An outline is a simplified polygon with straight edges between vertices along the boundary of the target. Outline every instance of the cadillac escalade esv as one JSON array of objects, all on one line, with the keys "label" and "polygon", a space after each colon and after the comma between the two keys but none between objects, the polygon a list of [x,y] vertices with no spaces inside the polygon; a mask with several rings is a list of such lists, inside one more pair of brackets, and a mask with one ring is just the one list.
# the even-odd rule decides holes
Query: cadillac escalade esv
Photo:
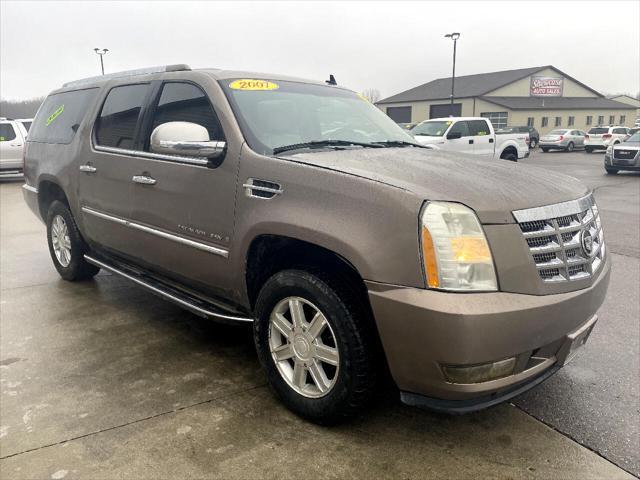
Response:
[{"label": "cadillac escalade esv", "polygon": [[608,284],[610,270],[598,210],[591,191],[573,178],[524,165],[425,148],[363,97],[332,82],[316,82],[281,76],[172,65],[70,82],[49,95],[40,109],[27,138],[24,162],[26,203],[46,224],[49,249],[55,267],[65,281],[87,280],[103,269],[121,276],[205,318],[228,322],[252,322],[258,355],[272,389],[292,411],[321,424],[335,422],[361,411],[373,394],[381,372],[389,372],[406,403],[459,414],[493,405],[540,383],[571,359],[593,330]]}]

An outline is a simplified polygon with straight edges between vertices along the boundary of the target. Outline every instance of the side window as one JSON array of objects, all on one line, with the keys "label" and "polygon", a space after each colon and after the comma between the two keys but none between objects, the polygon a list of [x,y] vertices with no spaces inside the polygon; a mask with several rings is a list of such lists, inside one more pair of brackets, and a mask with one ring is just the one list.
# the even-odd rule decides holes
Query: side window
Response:
[{"label": "side window", "polygon": [[107,96],[95,125],[96,145],[126,149],[134,149],[136,133],[142,108],[150,88],[150,84],[138,84],[136,85],[127,85],[113,88]]},{"label": "side window", "polygon": [[0,141],[11,141],[15,139],[16,139],[16,134],[14,129],[12,125],[8,123],[4,123],[0,124]]},{"label": "side window", "polygon": [[626,129],[622,128],[617,128],[612,132],[615,134],[625,134],[627,133]]},{"label": "side window", "polygon": [[198,87],[192,84],[186,83],[171,82],[163,85],[161,94],[155,111],[151,130],[149,134],[160,124],[176,121],[191,122],[202,126],[207,129],[211,141],[224,141],[224,134],[218,119],[206,94]]},{"label": "side window", "polygon": [[453,133],[460,132],[461,136],[462,137],[466,137],[470,136],[469,131],[469,129],[466,121],[458,121],[453,125],[448,133]]},{"label": "side window", "polygon": [[471,136],[480,136],[489,135],[490,131],[487,121],[483,120],[472,120],[468,121],[469,133]]},{"label": "side window", "polygon": [[42,104],[29,130],[28,141],[33,142],[56,144],[69,144],[73,139],[88,110],[96,97],[99,90],[98,88],[70,91],[49,95]]}]

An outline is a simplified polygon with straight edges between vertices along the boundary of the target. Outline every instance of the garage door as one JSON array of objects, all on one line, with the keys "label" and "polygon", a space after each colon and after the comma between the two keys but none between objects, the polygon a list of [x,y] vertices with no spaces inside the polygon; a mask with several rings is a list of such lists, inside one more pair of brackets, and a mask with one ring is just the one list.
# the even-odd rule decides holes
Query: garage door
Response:
[{"label": "garage door", "polygon": [[453,116],[457,117],[461,116],[462,105],[460,103],[451,105],[450,103],[447,104],[442,104],[430,105],[429,118],[439,118]]},{"label": "garage door", "polygon": [[412,106],[405,106],[403,107],[387,107],[386,111],[388,116],[396,122],[399,123],[407,123],[411,122]]}]

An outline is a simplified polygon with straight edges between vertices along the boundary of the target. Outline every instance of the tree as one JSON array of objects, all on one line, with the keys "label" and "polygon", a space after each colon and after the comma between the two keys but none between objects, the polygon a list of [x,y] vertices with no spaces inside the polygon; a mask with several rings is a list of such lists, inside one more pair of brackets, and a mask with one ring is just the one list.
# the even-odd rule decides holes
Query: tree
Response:
[{"label": "tree", "polygon": [[44,97],[27,100],[0,100],[0,116],[10,118],[32,118],[43,101]]},{"label": "tree", "polygon": [[368,88],[363,91],[362,94],[368,101],[375,104],[381,97],[380,91],[374,88]]}]

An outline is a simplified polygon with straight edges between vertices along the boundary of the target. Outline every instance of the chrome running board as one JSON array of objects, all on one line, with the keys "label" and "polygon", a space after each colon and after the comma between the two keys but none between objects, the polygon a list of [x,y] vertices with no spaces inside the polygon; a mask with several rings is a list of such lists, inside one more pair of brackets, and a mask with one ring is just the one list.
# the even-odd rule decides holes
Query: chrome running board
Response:
[{"label": "chrome running board", "polygon": [[249,323],[253,322],[253,318],[225,311],[220,307],[159,281],[128,268],[110,263],[106,260],[96,258],[86,253],[84,257],[87,262],[104,269],[112,273],[123,277],[170,301],[179,305],[197,315],[206,318],[227,323]]}]

